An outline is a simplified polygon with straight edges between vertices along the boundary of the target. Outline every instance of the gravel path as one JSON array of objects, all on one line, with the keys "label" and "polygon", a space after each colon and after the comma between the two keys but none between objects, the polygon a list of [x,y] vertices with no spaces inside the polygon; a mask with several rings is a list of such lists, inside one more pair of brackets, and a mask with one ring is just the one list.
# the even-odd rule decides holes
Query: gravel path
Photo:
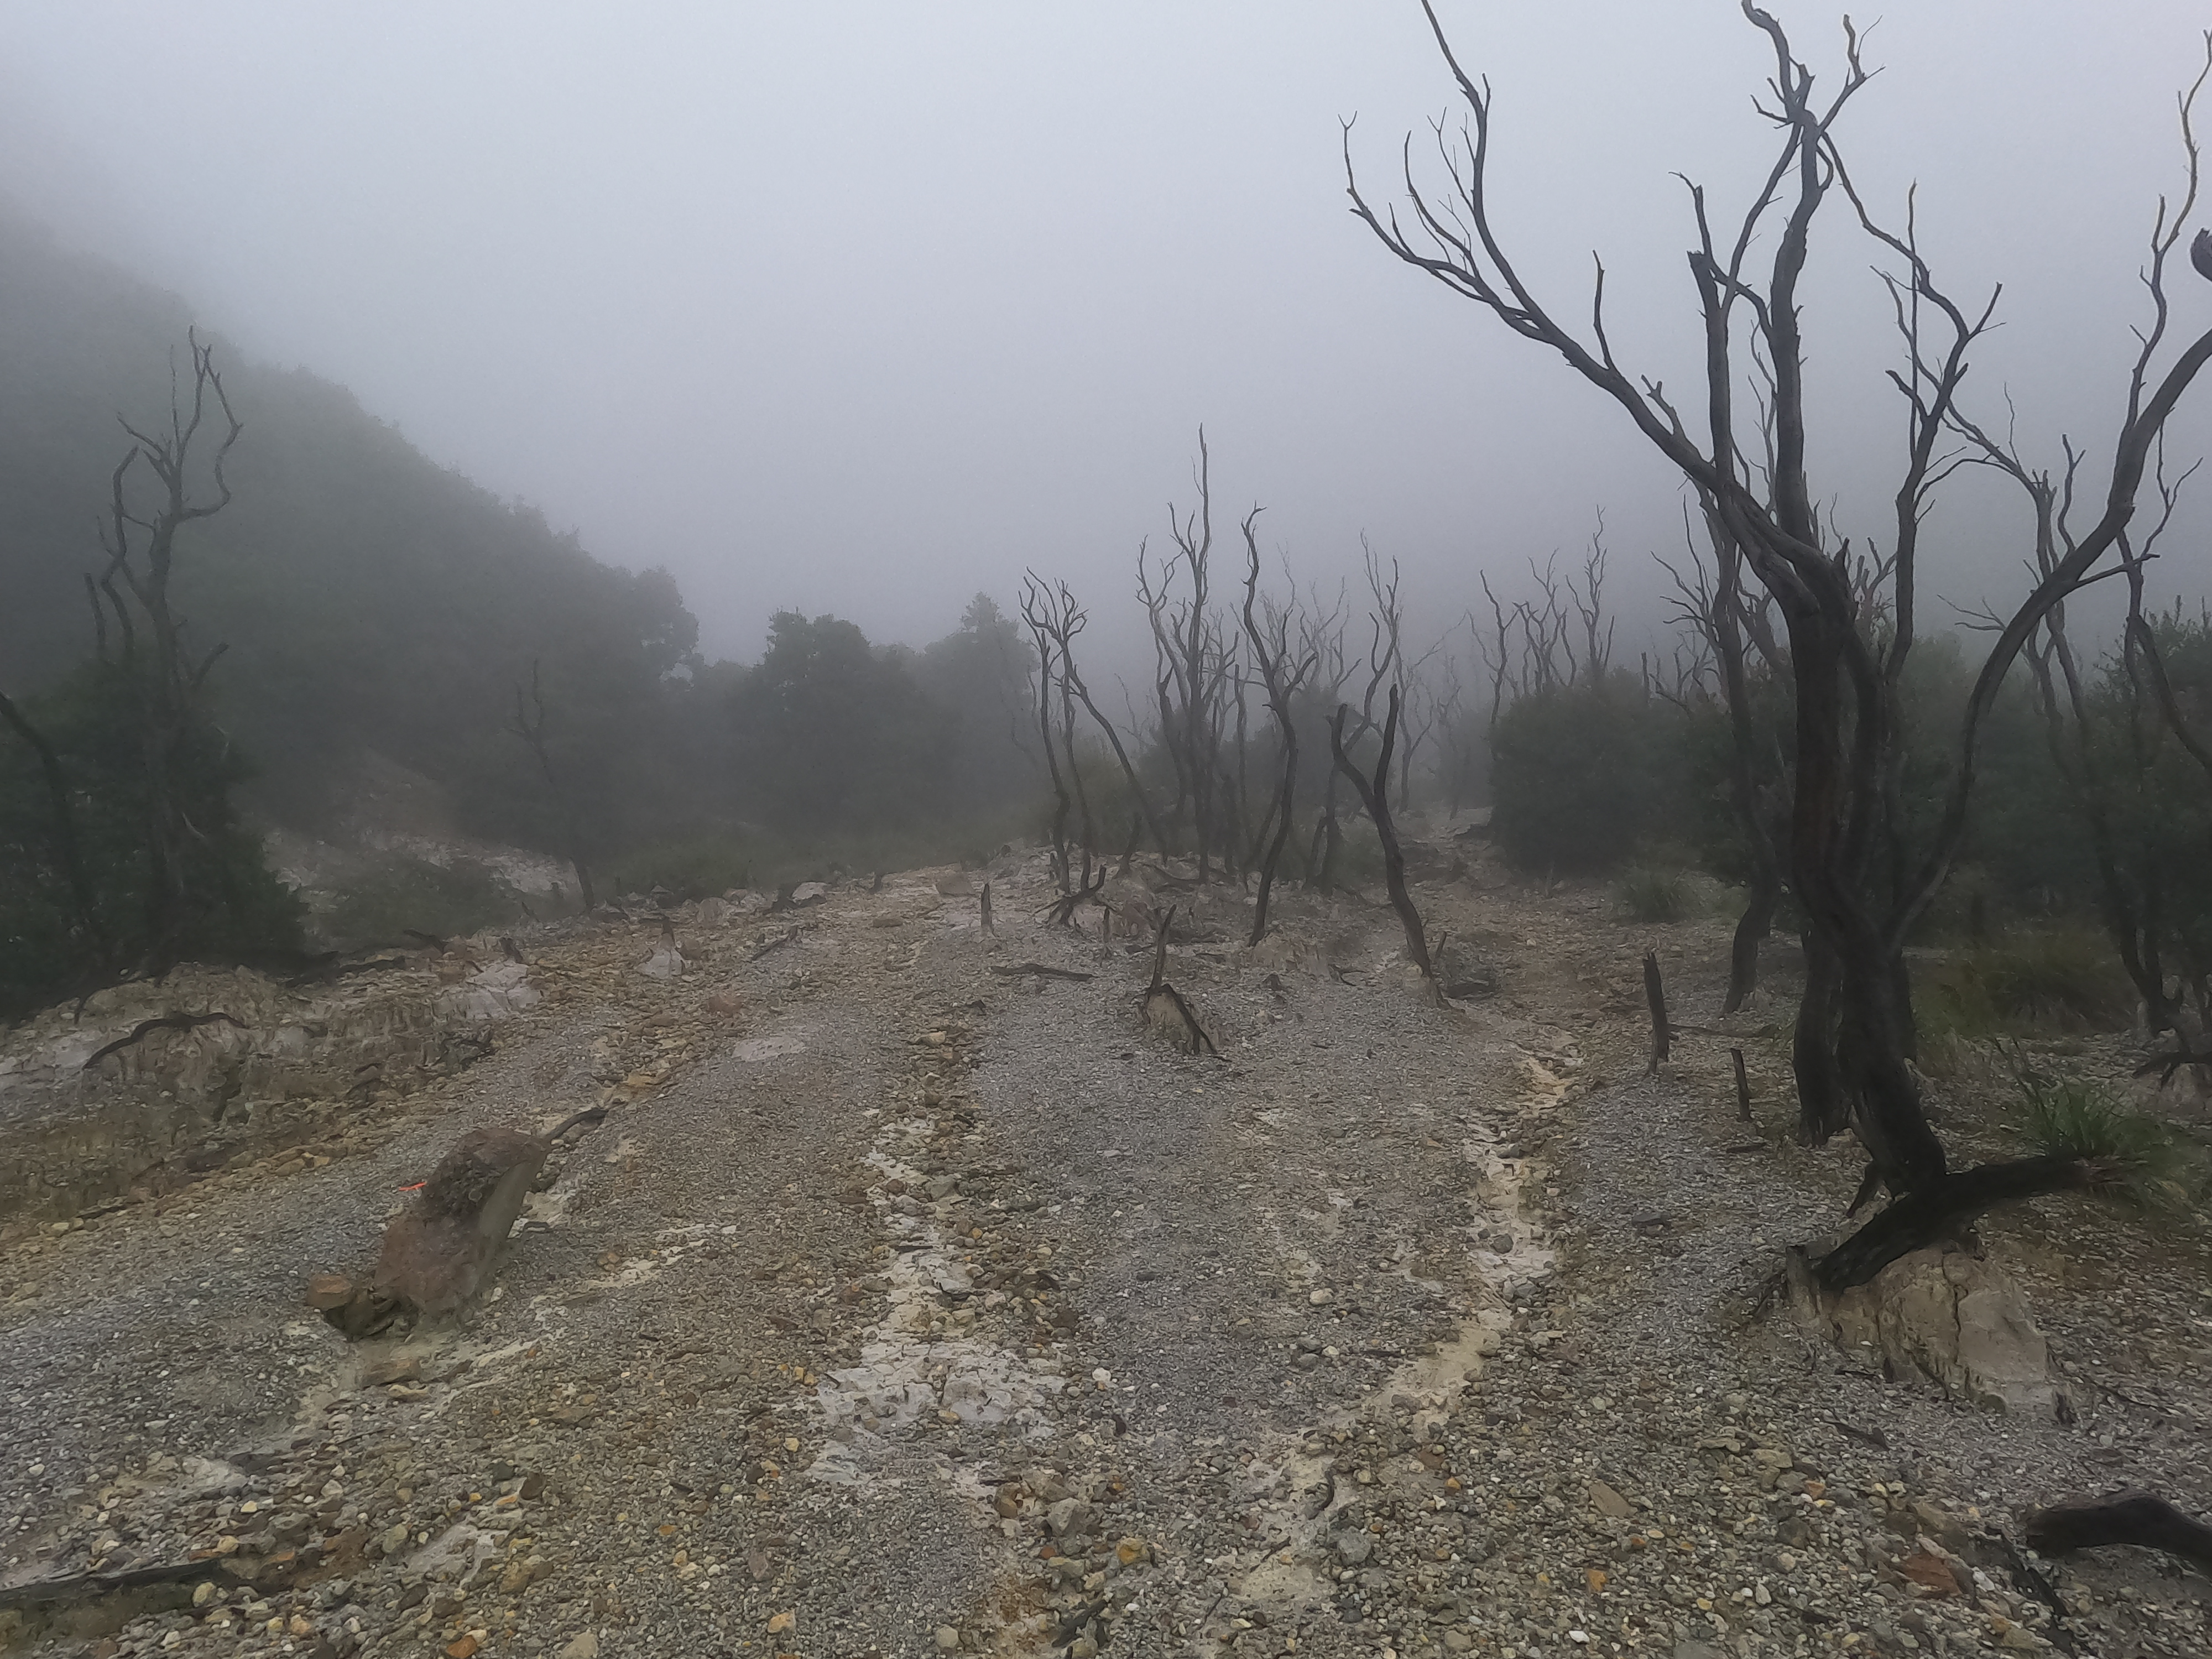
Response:
[{"label": "gravel path", "polygon": [[[2059,1216],[1991,1230],[1991,1250],[2029,1284],[2079,1398],[2075,1425],[1985,1416],[1881,1377],[1756,1305],[1784,1249],[1835,1218],[1856,1170],[1780,1134],[1784,1047],[1755,1013],[1741,1022],[1763,1123],[1735,1122],[1725,1040],[1686,1038],[1674,1066],[1644,1076],[1638,957],[1654,933],[1681,1019],[1716,1000],[1723,922],[1628,928],[1595,891],[1521,890],[1489,869],[1422,889],[1423,908],[1497,978],[1497,994],[1442,1006],[1403,970],[1387,910],[1285,895],[1278,936],[1247,952],[1233,903],[1116,885],[1125,915],[1173,898],[1185,908],[1167,967],[1219,1051],[1194,1056],[1141,1018],[1149,945],[1042,925],[1043,872],[1030,860],[994,872],[995,935],[954,880],[900,877],[793,915],[679,929],[686,973],[645,980],[646,934],[544,947],[538,973],[577,988],[427,1103],[317,1150],[321,1167],[242,1170],[11,1250],[0,1267],[0,1389],[11,1427],[0,1480],[0,1567],[12,1583],[184,1564],[191,1577],[0,1610],[0,1633],[45,1651],[130,1654],[920,1655],[1726,1655],[2071,1650],[2116,1656],[2210,1652],[2201,1581],[2126,1551],[2060,1571],[2063,1624],[2002,1551],[2002,1528],[2023,1504],[2137,1480],[2205,1507],[2203,1241],[2098,1230],[2056,1274],[2036,1240]],[[305,1277],[370,1255],[383,1217],[466,1127],[540,1127],[604,1097],[610,1117],[553,1164],[484,1301],[459,1322],[349,1346],[300,1303]],[[2112,1289],[2130,1268],[2147,1320],[2115,1337]]]}]

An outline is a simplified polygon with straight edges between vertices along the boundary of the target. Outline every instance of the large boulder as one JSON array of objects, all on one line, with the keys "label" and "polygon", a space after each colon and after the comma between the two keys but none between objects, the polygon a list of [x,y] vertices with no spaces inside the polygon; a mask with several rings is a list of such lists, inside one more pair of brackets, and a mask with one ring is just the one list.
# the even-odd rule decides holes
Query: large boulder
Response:
[{"label": "large boulder", "polygon": [[1802,1253],[1793,1254],[1790,1267],[1793,1304],[1802,1322],[1820,1328],[1844,1352],[1876,1358],[1893,1381],[1917,1377],[1954,1401],[1997,1410],[2054,1414],[2059,1408],[2059,1392],[2050,1378],[2048,1346],[2012,1281],[1990,1262],[1962,1250],[1932,1246],[1900,1257],[1868,1284],[1835,1293],[1819,1286]]}]

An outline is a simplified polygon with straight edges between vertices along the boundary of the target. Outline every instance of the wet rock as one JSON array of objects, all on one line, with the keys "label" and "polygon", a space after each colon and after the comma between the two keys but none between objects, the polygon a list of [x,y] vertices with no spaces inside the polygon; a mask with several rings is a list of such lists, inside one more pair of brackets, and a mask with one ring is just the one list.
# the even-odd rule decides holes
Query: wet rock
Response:
[{"label": "wet rock", "polygon": [[1979,1406],[2039,1413],[2056,1413],[2058,1393],[2050,1378],[2048,1344],[2031,1320],[2017,1289],[1998,1268],[1960,1251],[1929,1247],[1891,1262],[1872,1282],[1837,1294],[1825,1291],[1815,1283],[1802,1253],[1790,1261],[1793,1303],[1802,1321],[1822,1328],[1844,1351],[1876,1353],[1891,1376],[1923,1377],[1951,1399]]},{"label": "wet rock", "polygon": [[471,1130],[436,1168],[413,1206],[387,1228],[373,1288],[401,1305],[432,1314],[450,1313],[477,1293],[488,1278],[549,1149],[544,1141],[508,1128]]}]

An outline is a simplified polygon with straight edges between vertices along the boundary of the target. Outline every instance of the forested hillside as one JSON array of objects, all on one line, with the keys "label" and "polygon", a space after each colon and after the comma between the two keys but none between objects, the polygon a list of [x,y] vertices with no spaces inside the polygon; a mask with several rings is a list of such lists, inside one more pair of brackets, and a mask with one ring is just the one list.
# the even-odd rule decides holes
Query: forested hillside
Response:
[{"label": "forested hillside", "polygon": [[[971,619],[991,635],[982,659],[952,637],[925,654],[878,651],[848,624],[780,620],[761,676],[696,656],[696,624],[668,574],[611,568],[527,507],[434,463],[341,388],[304,371],[276,372],[216,342],[217,357],[245,432],[227,466],[234,500],[180,539],[176,595],[198,647],[228,646],[210,683],[216,716],[259,773],[252,799],[268,815],[313,826],[341,801],[360,753],[371,749],[447,787],[465,829],[555,851],[565,827],[536,755],[514,732],[517,696],[537,672],[555,775],[592,857],[611,858],[657,839],[738,818],[807,829],[942,808],[1016,789],[1024,764],[1006,738],[1002,679],[1019,689],[1020,658],[988,607]],[[17,695],[53,685],[94,643],[84,579],[101,563],[98,532],[114,467],[129,447],[118,418],[160,419],[192,313],[185,303],[102,263],[64,250],[37,226],[0,221],[0,684]],[[846,758],[866,763],[866,802],[838,781]]]}]

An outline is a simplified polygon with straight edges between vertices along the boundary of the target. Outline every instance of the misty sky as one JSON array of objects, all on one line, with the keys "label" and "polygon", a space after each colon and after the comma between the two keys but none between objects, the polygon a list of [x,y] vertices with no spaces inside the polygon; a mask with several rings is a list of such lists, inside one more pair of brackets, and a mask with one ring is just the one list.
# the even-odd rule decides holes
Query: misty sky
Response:
[{"label": "misty sky", "polygon": [[[1418,633],[1431,636],[1478,598],[1473,572],[1579,546],[1604,504],[1623,596],[1650,613],[1649,548],[1680,545],[1679,491],[1613,409],[1551,359],[1387,256],[1344,210],[1338,118],[1357,115],[1353,147],[1373,191],[1389,194],[1401,135],[1451,107],[1451,88],[1414,5],[1389,0],[983,4],[118,4],[0,3],[0,185],[68,234],[177,289],[247,350],[340,380],[434,458],[543,509],[605,559],[674,571],[714,653],[752,657],[773,610],[837,611],[878,637],[918,643],[948,629],[977,588],[1009,599],[1025,564],[1073,580],[1109,641],[1129,637],[1131,556],[1188,487],[1194,428],[1207,424],[1221,510],[1267,502],[1266,543],[1311,580],[1352,568],[1360,533],[1405,564]],[[2009,387],[2031,456],[2054,456],[2059,430],[2106,453],[2141,296],[2134,280],[2155,199],[2181,178],[2172,94],[2196,71],[2212,10],[2166,0],[1893,0],[1869,47],[1883,70],[1845,130],[1856,175],[1885,210],[1917,178],[1923,245],[1962,295],[2005,282],[2004,329],[1980,354],[1971,401],[1995,421]],[[1623,359],[1686,387],[1696,368],[1680,169],[1732,203],[1769,153],[1751,98],[1770,66],[1763,41],[1723,0],[1452,3],[1444,13],[1465,58],[1498,88],[1497,218],[1561,314],[1583,315],[1590,250],[1603,252]],[[1874,250],[1832,210],[1819,240],[1806,325],[1822,401],[1815,459],[1847,529],[1885,534],[1886,461],[1899,440],[1885,302],[1867,269]],[[1966,495],[1937,522],[1928,586],[1954,598],[2008,592],[2021,520],[2008,497]],[[1838,58],[1835,8],[1780,5],[1801,51],[1832,79]],[[2212,319],[2212,285],[2180,273],[2176,326],[2192,333]],[[2178,535],[2165,591],[2203,592],[2203,555]],[[2212,441],[2203,395],[2172,434],[2191,456]]]}]

